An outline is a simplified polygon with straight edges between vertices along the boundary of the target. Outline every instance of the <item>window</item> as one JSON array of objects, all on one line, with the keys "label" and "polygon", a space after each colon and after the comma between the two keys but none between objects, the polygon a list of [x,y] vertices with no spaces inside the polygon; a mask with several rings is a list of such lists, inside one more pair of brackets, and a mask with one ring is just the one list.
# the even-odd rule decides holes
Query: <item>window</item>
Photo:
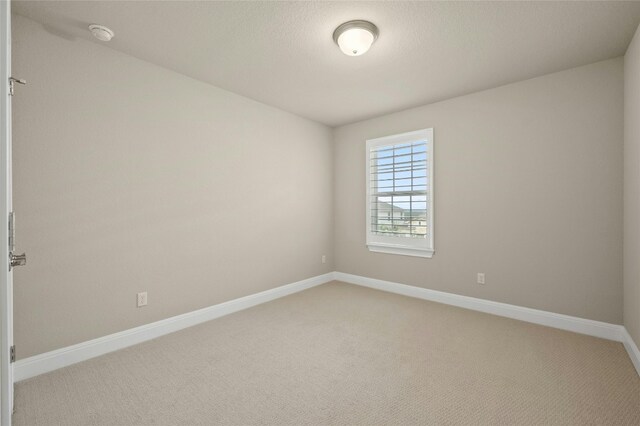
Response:
[{"label": "window", "polygon": [[434,252],[433,223],[433,128],[369,140],[367,142],[367,245],[370,251],[432,258]]}]

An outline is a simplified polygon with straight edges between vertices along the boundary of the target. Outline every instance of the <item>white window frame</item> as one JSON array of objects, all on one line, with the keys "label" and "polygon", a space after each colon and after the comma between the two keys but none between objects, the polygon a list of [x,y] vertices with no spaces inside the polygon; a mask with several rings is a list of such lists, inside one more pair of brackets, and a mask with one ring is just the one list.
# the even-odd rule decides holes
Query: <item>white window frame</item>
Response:
[{"label": "white window frame", "polygon": [[[435,254],[434,243],[434,148],[433,128],[420,130],[368,140],[366,142],[366,245],[370,251],[383,253],[431,258]],[[427,238],[403,238],[378,235],[372,232],[371,209],[372,184],[371,173],[371,148],[416,142],[425,140],[427,144],[427,174],[428,178],[427,185],[427,216],[428,233]]]}]

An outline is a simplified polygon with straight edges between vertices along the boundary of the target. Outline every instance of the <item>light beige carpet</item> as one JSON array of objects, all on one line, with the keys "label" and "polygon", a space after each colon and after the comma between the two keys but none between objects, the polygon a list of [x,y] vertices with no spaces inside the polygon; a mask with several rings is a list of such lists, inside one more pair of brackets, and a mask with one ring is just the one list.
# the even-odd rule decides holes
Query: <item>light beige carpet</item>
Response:
[{"label": "light beige carpet", "polygon": [[333,424],[352,425],[410,424],[507,425],[587,424],[640,425],[640,381],[622,344],[351,285],[334,282],[111,354],[18,383],[14,425],[209,425],[220,424],[315,425]]}]

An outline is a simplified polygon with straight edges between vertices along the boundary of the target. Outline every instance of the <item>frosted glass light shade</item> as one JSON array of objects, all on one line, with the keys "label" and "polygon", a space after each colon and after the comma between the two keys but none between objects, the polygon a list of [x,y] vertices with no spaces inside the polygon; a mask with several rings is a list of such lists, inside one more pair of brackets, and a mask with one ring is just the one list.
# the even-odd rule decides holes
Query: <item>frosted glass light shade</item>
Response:
[{"label": "frosted glass light shade", "polygon": [[343,53],[349,56],[359,56],[368,51],[378,35],[378,30],[375,25],[367,21],[349,21],[339,26],[334,32],[333,36],[334,40],[338,45]]},{"label": "frosted glass light shade", "polygon": [[363,54],[369,50],[374,40],[373,34],[367,30],[359,28],[352,28],[342,33],[338,38],[338,44],[342,52],[350,56],[358,56]]}]

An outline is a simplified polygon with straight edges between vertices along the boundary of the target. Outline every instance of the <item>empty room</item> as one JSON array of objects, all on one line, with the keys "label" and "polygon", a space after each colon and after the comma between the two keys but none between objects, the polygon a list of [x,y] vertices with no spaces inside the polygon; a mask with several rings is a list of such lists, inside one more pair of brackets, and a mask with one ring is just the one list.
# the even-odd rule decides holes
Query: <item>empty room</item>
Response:
[{"label": "empty room", "polygon": [[640,2],[594,1],[545,2],[101,1],[6,1],[0,1],[0,98],[0,220],[7,221],[0,228],[0,313],[0,426],[253,425],[640,425]]}]

